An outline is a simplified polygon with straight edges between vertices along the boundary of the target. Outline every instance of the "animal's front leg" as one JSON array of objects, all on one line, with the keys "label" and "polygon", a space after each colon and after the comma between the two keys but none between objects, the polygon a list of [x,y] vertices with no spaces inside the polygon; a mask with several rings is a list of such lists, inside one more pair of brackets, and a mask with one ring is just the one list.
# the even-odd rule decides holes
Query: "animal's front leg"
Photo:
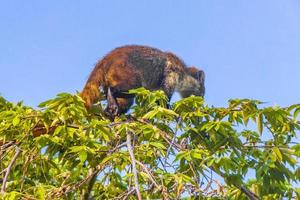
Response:
[{"label": "animal's front leg", "polygon": [[172,73],[168,73],[168,74],[164,79],[162,83],[162,89],[165,93],[168,98],[167,108],[169,109],[170,107],[170,101],[173,94],[175,90],[176,85],[177,85],[179,80],[178,80],[179,78],[177,73],[171,72]]}]

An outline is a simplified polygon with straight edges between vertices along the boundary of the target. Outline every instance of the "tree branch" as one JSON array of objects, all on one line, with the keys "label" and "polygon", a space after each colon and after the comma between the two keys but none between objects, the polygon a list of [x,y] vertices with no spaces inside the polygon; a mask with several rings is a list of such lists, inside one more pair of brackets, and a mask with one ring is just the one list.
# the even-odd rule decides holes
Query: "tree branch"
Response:
[{"label": "tree branch", "polygon": [[148,175],[150,180],[151,180],[151,181],[155,186],[156,187],[159,189],[162,187],[160,186],[159,186],[155,180],[153,175],[150,171],[144,164],[137,160],[136,159],[136,163],[141,166]]},{"label": "tree branch", "polygon": [[134,156],[133,147],[131,145],[132,136],[130,131],[127,131],[127,146],[131,160],[132,170],[134,178],[135,189],[138,200],[142,200],[141,193],[140,194],[138,179],[136,165],[136,161]]},{"label": "tree branch", "polygon": [[[233,183],[234,186],[240,190],[251,200],[259,200],[258,196],[254,193],[249,190],[245,187],[241,185],[239,185],[235,183]],[[209,168],[212,170],[217,174],[224,178],[225,177],[227,176],[225,174],[221,172],[217,173],[215,169],[212,167]]]},{"label": "tree branch", "polygon": [[[183,151],[187,149],[186,148],[179,144],[174,141],[172,144],[171,140],[172,140],[168,135],[168,134],[154,125],[144,120],[137,120],[142,123],[150,124],[157,129],[165,141],[166,141],[171,145],[178,149],[179,150]],[[251,200],[257,200],[259,199],[256,194],[247,189],[246,187],[235,184],[234,185],[235,187],[239,189]],[[217,173],[217,171],[211,167],[209,168],[219,175],[224,178],[225,176],[225,174],[221,173]]]},{"label": "tree branch", "polygon": [[16,152],[10,163],[6,169],[6,173],[4,178],[3,181],[1,191],[1,193],[4,193],[6,189],[6,183],[8,179],[8,177],[10,173],[11,169],[17,158],[21,152],[21,150],[17,145],[16,148],[15,146]]},{"label": "tree branch", "polygon": [[98,173],[94,173],[91,168],[90,170],[89,168],[89,176],[91,176],[87,182],[87,189],[82,191],[84,192],[83,193],[81,199],[84,200],[88,200],[91,192],[95,183],[96,182]]},{"label": "tree branch", "polygon": [[113,198],[113,200],[119,200],[120,199],[127,200],[130,195],[135,192],[135,189],[132,189],[128,191],[124,193],[123,193],[117,197]]},{"label": "tree branch", "polygon": [[238,188],[251,200],[259,200],[259,198],[255,195],[257,194],[255,194],[249,190],[245,187],[243,186],[239,186],[235,184],[233,185]]}]

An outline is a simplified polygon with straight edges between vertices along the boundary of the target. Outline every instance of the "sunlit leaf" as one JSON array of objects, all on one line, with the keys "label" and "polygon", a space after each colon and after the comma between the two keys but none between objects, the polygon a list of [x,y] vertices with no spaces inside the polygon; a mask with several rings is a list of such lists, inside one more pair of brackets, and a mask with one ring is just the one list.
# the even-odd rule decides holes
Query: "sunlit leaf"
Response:
[{"label": "sunlit leaf", "polygon": [[279,161],[282,161],[282,155],[278,147],[273,147],[273,151],[276,155]]},{"label": "sunlit leaf", "polygon": [[263,131],[263,118],[262,113],[259,113],[257,117],[257,123],[258,131],[261,135]]}]

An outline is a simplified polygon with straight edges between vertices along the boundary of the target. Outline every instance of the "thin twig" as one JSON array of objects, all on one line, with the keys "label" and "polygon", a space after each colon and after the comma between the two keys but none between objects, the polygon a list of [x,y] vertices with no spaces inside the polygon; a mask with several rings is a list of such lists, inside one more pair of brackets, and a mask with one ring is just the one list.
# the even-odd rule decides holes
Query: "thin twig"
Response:
[{"label": "thin twig", "polygon": [[160,186],[159,186],[155,180],[153,175],[150,171],[144,164],[137,160],[136,159],[136,163],[142,167],[147,174],[148,174],[149,178],[154,185],[159,189],[162,187]]},{"label": "thin twig", "polygon": [[203,193],[209,192],[208,191],[211,186],[213,182],[214,181],[210,180],[209,181],[204,189],[203,190],[202,189]]},{"label": "thin twig", "polygon": [[[186,148],[179,144],[175,142],[173,144],[169,141],[171,141],[170,136],[168,139],[168,134],[163,131],[152,124],[152,126],[158,129],[159,131],[159,132],[163,138],[164,139],[171,145],[178,149],[179,150],[183,151],[187,149]],[[256,196],[257,195],[246,188],[246,187],[235,184],[234,185],[234,186],[241,190],[250,200],[256,200],[260,199]],[[221,172],[219,173],[218,174],[216,170],[211,167],[210,166],[211,170],[212,170],[219,175],[224,178],[225,176],[226,175]],[[138,120],[142,123],[144,123],[148,124],[150,123],[144,120]]]},{"label": "thin twig", "polygon": [[165,200],[169,200],[170,198],[169,199],[169,194],[165,186],[164,185],[163,176],[160,176],[161,185],[162,187],[162,191],[163,199]]},{"label": "thin twig", "polygon": [[7,169],[6,167],[5,169],[3,169],[0,173],[0,175],[8,170]]},{"label": "thin twig", "polygon": [[[251,200],[259,200],[258,196],[254,193],[249,190],[245,187],[241,185],[236,184],[234,183],[233,185],[240,190]],[[226,177],[226,174],[222,172],[217,173],[216,170],[215,171],[213,167],[210,167],[210,169],[214,171],[216,173],[222,177]]]},{"label": "thin twig", "polygon": [[98,175],[106,166],[108,162],[109,161],[102,163],[101,163],[95,167],[95,171],[92,173],[91,173],[86,177],[82,180],[78,182],[74,183],[66,184],[68,185],[63,185],[59,188],[53,190],[48,193],[47,196],[50,200],[50,197],[59,197],[68,193],[73,192],[84,185],[85,184],[89,181],[94,177]]},{"label": "thin twig", "polygon": [[135,192],[135,189],[132,189],[128,191],[124,193],[123,193],[117,197],[113,198],[113,200],[114,200],[125,199],[123,200],[127,199],[128,199],[128,198],[131,194]]},{"label": "thin twig", "polygon": [[167,151],[165,161],[165,165],[167,161],[167,159],[169,156],[169,154],[173,146],[173,142],[174,143],[177,136],[178,129],[179,129],[178,127],[182,120],[182,118],[180,117],[177,122],[176,125],[176,126],[173,137],[171,141],[171,143],[168,148]]},{"label": "thin twig", "polygon": [[172,138],[173,137],[169,136],[169,134],[159,128],[158,127],[147,120],[143,119],[135,119],[141,123],[150,125],[155,129],[156,129],[163,139],[171,146],[173,146],[177,148],[178,149],[182,149],[181,145],[175,142],[175,140],[172,144]]},{"label": "thin twig", "polygon": [[243,186],[234,185],[237,187],[244,193],[245,193],[246,196],[251,200],[259,200],[259,198],[255,195],[257,194],[255,194]]},{"label": "thin twig", "polygon": [[123,147],[127,146],[126,143],[126,142],[123,143],[117,146],[112,149],[108,150],[98,150],[95,152],[104,152],[113,153],[122,148]]},{"label": "thin twig", "polygon": [[199,181],[200,179],[200,178],[198,174],[194,169],[194,164],[195,163],[191,162],[190,161],[189,166],[194,176],[194,179],[197,184],[196,185],[197,191],[200,191],[201,190]]},{"label": "thin twig", "polygon": [[15,147],[16,151],[16,152],[10,163],[7,168],[5,176],[3,180],[1,191],[1,193],[4,193],[6,189],[6,183],[8,179],[8,177],[10,173],[11,169],[17,158],[21,152],[21,149],[17,146]]},{"label": "thin twig", "polygon": [[14,141],[8,141],[10,142],[3,143],[1,146],[1,151],[5,151],[5,149],[11,146],[16,142]]},{"label": "thin twig", "polygon": [[133,193],[134,193],[135,190],[133,188],[132,190],[126,193],[126,195],[121,199],[123,200],[127,200],[129,196]]},{"label": "thin twig", "polygon": [[132,134],[129,130],[127,133],[127,146],[130,156],[131,160],[132,170],[134,178],[134,181],[136,193],[138,200],[141,200],[142,199],[141,194],[139,189],[138,176],[137,177],[136,161],[134,156],[133,147],[131,146]]}]

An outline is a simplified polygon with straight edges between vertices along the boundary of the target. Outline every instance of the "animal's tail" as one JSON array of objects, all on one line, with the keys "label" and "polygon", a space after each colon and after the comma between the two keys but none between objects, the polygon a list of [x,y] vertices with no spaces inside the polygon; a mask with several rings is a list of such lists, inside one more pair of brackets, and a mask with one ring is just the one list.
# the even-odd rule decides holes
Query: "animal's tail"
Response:
[{"label": "animal's tail", "polygon": [[84,87],[84,88],[80,94],[81,98],[85,101],[85,105],[87,109],[90,109],[94,103],[95,103],[98,101],[103,99],[103,96],[100,91],[100,87],[103,86],[104,82],[104,71],[103,64],[101,61],[97,63],[94,69],[90,75]]}]

